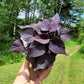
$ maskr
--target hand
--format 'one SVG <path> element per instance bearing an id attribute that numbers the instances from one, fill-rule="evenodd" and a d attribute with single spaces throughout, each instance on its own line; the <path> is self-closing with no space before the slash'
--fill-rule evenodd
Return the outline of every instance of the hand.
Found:
<path id="1" fill-rule="evenodd" d="M 41 84 L 44 79 L 48 76 L 51 70 L 51 67 L 50 67 L 42 72 L 43 71 L 34 71 L 32 67 L 33 66 L 28 64 L 30 63 L 25 59 L 23 64 L 15 80 L 13 84 Z"/>

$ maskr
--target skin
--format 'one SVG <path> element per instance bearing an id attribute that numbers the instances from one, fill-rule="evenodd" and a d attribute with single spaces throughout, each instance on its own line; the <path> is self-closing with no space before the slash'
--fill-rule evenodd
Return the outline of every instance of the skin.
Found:
<path id="1" fill-rule="evenodd" d="M 51 70 L 51 67 L 50 67 L 47 69 L 43 71 L 34 71 L 32 67 L 33 66 L 28 64 L 30 63 L 25 59 L 21 68 L 14 82 L 12 83 L 15 84 L 42 84 L 42 82 L 49 74 Z"/>

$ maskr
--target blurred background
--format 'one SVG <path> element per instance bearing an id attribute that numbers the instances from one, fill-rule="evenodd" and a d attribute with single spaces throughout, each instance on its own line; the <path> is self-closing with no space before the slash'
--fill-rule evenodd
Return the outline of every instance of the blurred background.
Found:
<path id="1" fill-rule="evenodd" d="M 61 19 L 61 23 L 62 27 L 65 27 L 75 31 L 72 37 L 69 41 L 65 43 L 67 54 L 68 52 L 68 57 L 67 57 L 64 55 L 58 55 L 53 67 L 52 66 L 52 71 L 49 76 L 43 83 L 44 84 L 84 84 L 84 0 L 0 0 L 0 84 L 12 84 L 12 83 L 16 76 L 20 68 L 22 63 L 26 56 L 22 54 L 12 53 L 14 52 L 8 52 L 13 41 L 19 38 L 20 37 L 17 31 L 19 30 L 18 25 L 27 25 L 32 23 L 36 23 L 39 21 L 43 21 L 41 20 L 49 18 L 51 17 L 58 13 Z"/>

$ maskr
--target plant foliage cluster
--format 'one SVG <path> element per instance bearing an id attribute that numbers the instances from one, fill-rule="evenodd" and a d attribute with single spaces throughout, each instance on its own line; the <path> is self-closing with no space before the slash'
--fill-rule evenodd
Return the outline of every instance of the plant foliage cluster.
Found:
<path id="1" fill-rule="evenodd" d="M 53 16 L 57 13 L 59 14 L 61 19 L 61 23 L 62 27 L 67 27 L 67 28 L 75 30 L 74 36 L 73 39 L 77 38 L 76 41 L 79 41 L 81 44 L 84 36 L 83 28 L 84 28 L 83 22 L 84 22 L 83 18 L 81 18 L 81 16 L 84 12 L 84 1 L 82 0 L 0 0 L 0 53 L 2 53 L 2 50 L 5 54 L 6 57 L 6 50 L 10 50 L 8 49 L 10 48 L 5 46 L 10 46 L 10 45 L 15 39 L 19 38 L 19 34 L 17 32 L 19 29 L 17 25 L 27 25 L 33 23 L 37 23 L 39 21 L 43 21 L 41 20 L 46 19 Z M 18 17 L 22 11 L 23 13 L 24 11 L 25 16 L 26 17 L 22 19 L 18 18 Z M 9 58 L 8 56 L 5 58 L 3 54 L 0 54 L 0 59 L 2 59 L 1 61 L 3 61 L 2 57 L 4 58 L 4 60 L 8 57 Z M 39 15 L 39 17 L 36 16 L 36 10 Z M 9 53 L 10 55 L 12 54 L 10 53 Z"/>
<path id="2" fill-rule="evenodd" d="M 59 15 L 57 14 L 53 17 L 48 19 L 44 19 L 42 22 L 38 22 L 37 24 L 32 23 L 32 24 L 24 26 L 18 26 L 22 29 L 18 31 L 21 37 L 21 39 L 19 39 L 13 42 L 12 46 L 11 47 L 10 51 L 18 53 L 25 53 L 27 56 L 27 60 L 30 61 L 34 69 L 35 68 L 37 69 L 35 70 L 44 69 L 45 69 L 52 65 L 55 60 L 55 56 L 58 54 L 64 54 L 66 55 L 64 42 L 68 41 L 72 34 L 72 31 L 68 30 L 70 29 L 65 28 L 61 28 L 60 19 Z"/>

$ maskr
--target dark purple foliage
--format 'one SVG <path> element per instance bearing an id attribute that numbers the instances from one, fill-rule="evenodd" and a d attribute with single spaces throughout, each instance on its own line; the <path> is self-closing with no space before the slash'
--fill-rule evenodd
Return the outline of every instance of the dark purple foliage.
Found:
<path id="1" fill-rule="evenodd" d="M 73 33 L 74 32 L 69 29 L 65 28 L 60 28 L 60 31 L 59 29 L 58 33 L 60 36 L 62 41 L 65 42 L 69 40 Z"/>
<path id="2" fill-rule="evenodd" d="M 45 53 L 45 49 L 44 45 L 41 44 L 37 42 L 34 42 L 30 44 L 29 49 L 29 57 L 37 57 L 43 55 Z"/>
<path id="3" fill-rule="evenodd" d="M 34 32 L 32 28 L 26 28 L 18 31 L 22 38 L 22 39 L 28 43 L 34 42 L 33 41 L 33 39 L 32 39 L 34 35 Z"/>
<path id="4" fill-rule="evenodd" d="M 24 26 L 23 26 L 18 25 L 18 27 L 22 28 L 20 29 L 31 28 L 36 28 L 37 24 L 33 23 L 32 24 Z"/>
<path id="5" fill-rule="evenodd" d="M 66 55 L 65 47 L 64 42 L 68 41 L 72 34 L 72 31 L 68 30 L 70 29 L 65 28 L 61 28 L 60 19 L 59 15 L 57 14 L 53 17 L 48 19 L 44 19 L 42 22 L 38 22 L 37 24 L 34 23 L 29 25 L 23 26 L 18 26 L 22 29 L 18 31 L 21 37 L 22 38 L 15 41 L 14 42 L 11 47 L 10 51 L 12 51 L 18 53 L 24 53 L 28 56 L 26 57 L 28 61 L 30 61 L 34 69 L 35 68 L 37 69 L 35 70 L 44 69 L 45 69 L 52 65 L 55 60 L 56 55 L 59 54 L 64 54 Z"/>
<path id="6" fill-rule="evenodd" d="M 56 54 L 50 53 L 51 54 L 45 53 L 43 56 L 39 57 L 37 61 L 37 65 L 36 70 L 44 69 L 48 68 L 48 67 L 53 65 L 53 63 L 55 60 Z"/>
<path id="7" fill-rule="evenodd" d="M 41 30 L 44 31 L 55 32 L 53 31 L 59 30 L 60 26 L 59 23 L 60 25 L 60 19 L 58 14 L 57 13 L 54 17 L 47 19 L 43 20 L 41 24 L 40 25 Z"/>
<path id="8" fill-rule="evenodd" d="M 19 26 L 18 24 L 18 27 L 22 28 L 20 29 L 31 28 L 39 34 L 41 34 L 41 31 L 40 26 L 41 22 L 39 21 L 37 24 L 33 23 L 29 25 L 23 26 Z"/>
<path id="9" fill-rule="evenodd" d="M 15 40 L 11 46 L 11 49 L 9 51 L 15 52 L 18 53 L 26 53 L 26 50 L 24 46 L 23 45 L 22 41 L 19 39 L 16 40 L 16 42 Z"/>
<path id="10" fill-rule="evenodd" d="M 32 68 L 36 68 L 37 66 L 37 62 L 39 57 L 34 57 L 28 58 L 28 56 L 25 58 L 30 61 L 32 65 Z"/>
<path id="11" fill-rule="evenodd" d="M 41 34 L 33 38 L 33 40 L 34 40 L 42 44 L 46 44 L 49 43 L 50 39 L 49 38 L 49 34 L 48 34 L 42 33 L 44 34 Z"/>
<path id="12" fill-rule="evenodd" d="M 61 38 L 63 42 L 65 42 L 69 40 L 71 36 L 72 35 L 66 34 L 62 35 L 60 35 Z"/>
<path id="13" fill-rule="evenodd" d="M 62 40 L 58 38 L 55 37 L 50 43 L 49 46 L 49 48 L 53 53 L 58 54 L 66 54 L 65 50 L 65 46 Z"/>

